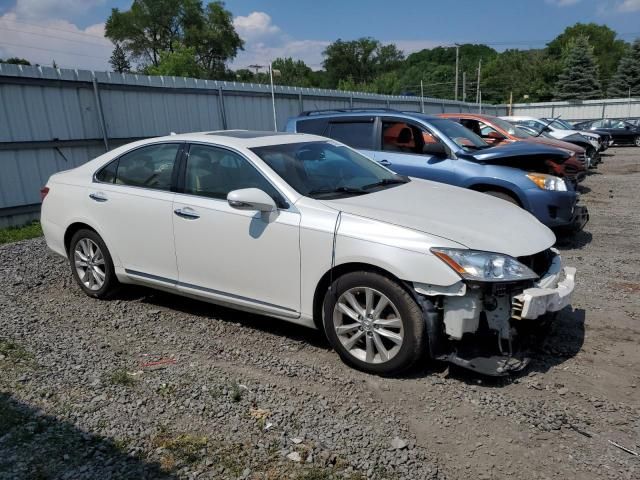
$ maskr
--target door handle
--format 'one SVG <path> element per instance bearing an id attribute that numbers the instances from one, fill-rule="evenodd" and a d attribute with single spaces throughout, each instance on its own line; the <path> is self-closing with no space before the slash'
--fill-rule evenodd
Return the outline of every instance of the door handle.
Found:
<path id="1" fill-rule="evenodd" d="M 387 166 L 389 166 L 393 164 L 389 161 L 385 159 L 381 160 L 378 162 L 382 165 Z"/>
<path id="2" fill-rule="evenodd" d="M 108 198 L 105 197 L 103 193 L 99 192 L 101 193 L 93 193 L 89 194 L 89 197 L 93 200 L 99 202 L 104 202 L 108 201 Z"/>
<path id="3" fill-rule="evenodd" d="M 200 217 L 196 212 L 191 209 L 187 207 L 188 208 L 174 210 L 174 213 L 178 216 L 182 218 L 193 220 L 200 218 Z"/>

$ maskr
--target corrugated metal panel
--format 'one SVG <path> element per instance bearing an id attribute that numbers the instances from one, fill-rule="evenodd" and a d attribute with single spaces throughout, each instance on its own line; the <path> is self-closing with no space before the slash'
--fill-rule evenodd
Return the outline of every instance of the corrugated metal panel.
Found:
<path id="1" fill-rule="evenodd" d="M 165 135 L 171 132 L 205 131 L 229 128 L 273 130 L 274 126 L 270 86 L 264 85 L 170 77 L 166 77 L 0 64 L 0 144 L 0 207 L 0 216 L 17 213 L 15 219 L 24 217 L 21 208 L 40 203 L 39 190 L 52 173 L 79 165 L 104 152 L 102 118 L 111 149 L 131 138 Z M 357 107 L 368 108 L 391 108 L 410 111 L 421 111 L 421 98 L 281 86 L 275 87 L 278 130 L 284 130 L 287 119 L 305 110 Z M 424 98 L 425 113 L 436 113 L 473 109 L 475 105 L 432 98 Z M 37 145 L 31 142 L 50 142 L 55 141 L 80 141 L 73 144 L 60 144 L 58 152 L 51 143 Z M 6 142 L 25 142 L 15 147 Z"/>
<path id="2" fill-rule="evenodd" d="M 640 117 L 640 99 L 634 98 L 630 99 L 619 99 L 593 100 L 578 102 L 557 102 L 522 104 L 514 104 L 513 109 L 513 115 L 523 115 L 537 117 L 552 117 L 561 116 L 561 118 L 568 120 L 587 120 L 603 118 L 629 118 Z"/>

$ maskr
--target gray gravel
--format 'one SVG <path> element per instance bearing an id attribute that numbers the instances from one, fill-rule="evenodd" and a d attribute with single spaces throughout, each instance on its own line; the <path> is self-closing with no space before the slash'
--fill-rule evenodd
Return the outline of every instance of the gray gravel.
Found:
<path id="1" fill-rule="evenodd" d="M 631 149 L 619 149 L 617 157 L 607 157 L 598 174 L 588 177 L 583 199 L 593 213 L 587 231 L 562 247 L 567 260 L 579 268 L 579 285 L 572 310 L 562 312 L 549 337 L 535 344 L 533 365 L 524 375 L 508 380 L 488 380 L 437 364 L 427 365 L 402 378 L 388 379 L 366 375 L 344 366 L 316 331 L 141 288 L 129 288 L 113 301 L 97 301 L 84 296 L 74 284 L 66 261 L 48 252 L 42 238 L 0 247 L 0 478 L 131 478 L 358 479 L 531 478 L 632 479 L 640 477 L 640 459 L 609 445 L 610 439 L 634 450 L 640 449 L 639 265 L 638 240 L 640 199 L 634 192 L 640 178 L 640 156 Z"/>

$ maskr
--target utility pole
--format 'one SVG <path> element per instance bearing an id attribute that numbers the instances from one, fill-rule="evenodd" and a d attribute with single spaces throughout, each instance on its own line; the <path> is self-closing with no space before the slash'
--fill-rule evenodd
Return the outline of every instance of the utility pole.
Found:
<path id="1" fill-rule="evenodd" d="M 456 43 L 455 46 L 456 50 L 455 77 L 455 85 L 454 100 L 458 101 L 458 84 L 459 72 L 458 74 L 459 68 L 459 44 Z"/>
<path id="2" fill-rule="evenodd" d="M 424 113 L 424 94 L 423 81 L 421 78 L 420 82 L 421 94 L 421 113 Z"/>
<path id="3" fill-rule="evenodd" d="M 632 117 L 631 116 L 631 86 L 629 87 L 628 96 L 628 118 Z"/>
<path id="4" fill-rule="evenodd" d="M 478 90 L 478 95 L 479 99 L 478 106 L 479 110 L 478 111 L 481 115 L 482 111 L 482 95 L 481 90 Z"/>
<path id="5" fill-rule="evenodd" d="M 278 132 L 277 121 L 276 109 L 275 98 L 275 93 L 273 77 L 273 69 L 271 61 L 269 65 L 269 69 L 271 88 L 272 106 L 273 110 L 274 132 Z"/>
<path id="6" fill-rule="evenodd" d="M 509 105 L 509 116 L 513 115 L 512 114 L 513 100 L 513 93 L 511 90 L 510 94 Z"/>
<path id="7" fill-rule="evenodd" d="M 477 79 L 476 94 L 476 103 L 480 104 L 481 99 L 480 98 L 480 87 L 481 73 L 481 69 L 482 59 L 479 60 L 478 71 Z"/>
<path id="8" fill-rule="evenodd" d="M 462 101 L 465 102 L 466 102 L 466 73 L 464 70 L 462 73 Z"/>

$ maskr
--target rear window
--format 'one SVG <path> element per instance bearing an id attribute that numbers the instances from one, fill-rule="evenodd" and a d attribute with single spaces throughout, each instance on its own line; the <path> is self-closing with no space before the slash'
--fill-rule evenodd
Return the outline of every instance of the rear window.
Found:
<path id="1" fill-rule="evenodd" d="M 330 123 L 326 135 L 331 138 L 357 149 L 367 149 L 372 150 L 374 147 L 373 143 L 374 125 L 373 121 L 362 121 L 358 122 L 340 122 Z"/>

